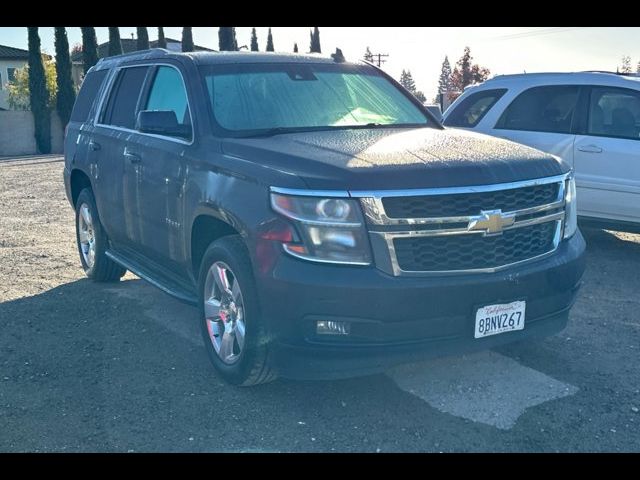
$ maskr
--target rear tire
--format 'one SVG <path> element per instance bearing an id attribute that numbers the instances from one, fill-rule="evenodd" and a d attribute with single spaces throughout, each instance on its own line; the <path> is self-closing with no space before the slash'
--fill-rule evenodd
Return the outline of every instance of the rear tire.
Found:
<path id="1" fill-rule="evenodd" d="M 109 244 L 108 237 L 100 221 L 94 196 L 90 188 L 85 188 L 80 193 L 76 202 L 76 237 L 81 263 L 86 275 L 96 282 L 116 282 L 126 273 L 126 269 L 107 257 L 105 253 Z"/>
<path id="2" fill-rule="evenodd" d="M 239 235 L 232 235 L 220 239 L 212 243 L 205 252 L 200 269 L 198 286 L 199 290 L 200 317 L 201 331 L 208 356 L 217 372 L 229 383 L 239 386 L 252 386 L 276 380 L 277 376 L 272 364 L 267 333 L 261 315 L 250 258 L 246 246 Z"/>

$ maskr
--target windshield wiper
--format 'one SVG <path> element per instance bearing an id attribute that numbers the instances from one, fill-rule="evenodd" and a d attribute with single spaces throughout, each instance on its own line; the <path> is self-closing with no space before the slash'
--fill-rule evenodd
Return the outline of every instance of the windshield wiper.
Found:
<path id="1" fill-rule="evenodd" d="M 267 129 L 254 131 L 246 134 L 238 135 L 237 138 L 255 138 L 268 137 L 282 134 L 308 132 L 325 131 L 339 130 L 360 129 L 387 128 L 414 128 L 427 126 L 427 124 L 416 123 L 414 124 L 386 124 L 371 122 L 370 123 L 361 125 L 338 125 L 328 126 L 306 127 L 275 127 Z"/>
<path id="2" fill-rule="evenodd" d="M 238 136 L 238 138 L 252 138 L 267 137 L 276 135 L 280 134 L 295 133 L 316 131 L 329 129 L 331 127 L 298 127 L 300 128 L 292 127 L 274 127 L 268 129 L 260 130 Z"/>

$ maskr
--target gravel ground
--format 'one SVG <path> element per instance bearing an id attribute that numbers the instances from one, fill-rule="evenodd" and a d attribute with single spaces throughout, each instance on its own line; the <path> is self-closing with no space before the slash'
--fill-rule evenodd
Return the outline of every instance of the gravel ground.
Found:
<path id="1" fill-rule="evenodd" d="M 0 159 L 0 426 L 0 451 L 452 451 L 640 451 L 640 440 L 640 235 L 582 229 L 588 243 L 588 265 L 584 284 L 566 330 L 545 340 L 507 346 L 478 356 L 440 359 L 369 377 L 330 382 L 295 382 L 282 380 L 249 390 L 228 386 L 212 371 L 198 333 L 196 312 L 128 273 L 118 285 L 97 285 L 84 278 L 76 250 L 72 211 L 66 200 L 62 180 L 62 162 L 58 156 L 27 159 Z M 476 372 L 474 365 L 481 361 L 488 367 Z"/>

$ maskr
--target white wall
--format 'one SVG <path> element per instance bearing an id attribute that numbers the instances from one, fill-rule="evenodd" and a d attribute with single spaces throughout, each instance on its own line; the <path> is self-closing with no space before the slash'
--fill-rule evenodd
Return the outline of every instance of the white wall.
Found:
<path id="1" fill-rule="evenodd" d="M 21 68 L 28 63 L 26 60 L 12 60 L 0 59 L 0 108 L 9 109 L 8 100 L 7 102 L 8 95 L 7 84 L 9 80 L 8 75 L 8 68 Z"/>
<path id="2" fill-rule="evenodd" d="M 38 153 L 34 135 L 34 125 L 33 116 L 31 111 L 0 111 L 0 156 L 29 155 Z M 51 124 L 52 153 L 63 153 L 63 134 L 61 123 L 56 113 L 52 111 Z"/>

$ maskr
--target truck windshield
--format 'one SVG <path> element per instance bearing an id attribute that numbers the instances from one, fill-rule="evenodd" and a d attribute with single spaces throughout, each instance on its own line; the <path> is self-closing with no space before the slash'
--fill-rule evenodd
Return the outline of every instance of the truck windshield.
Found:
<path id="1" fill-rule="evenodd" d="M 305 131 L 353 128 L 393 127 L 415 127 L 426 126 L 429 122 L 428 117 L 400 90 L 372 67 L 365 65 L 337 64 L 290 63 L 286 64 L 226 64 L 201 67 L 215 122 L 217 126 L 233 136 L 246 136 Z"/>

